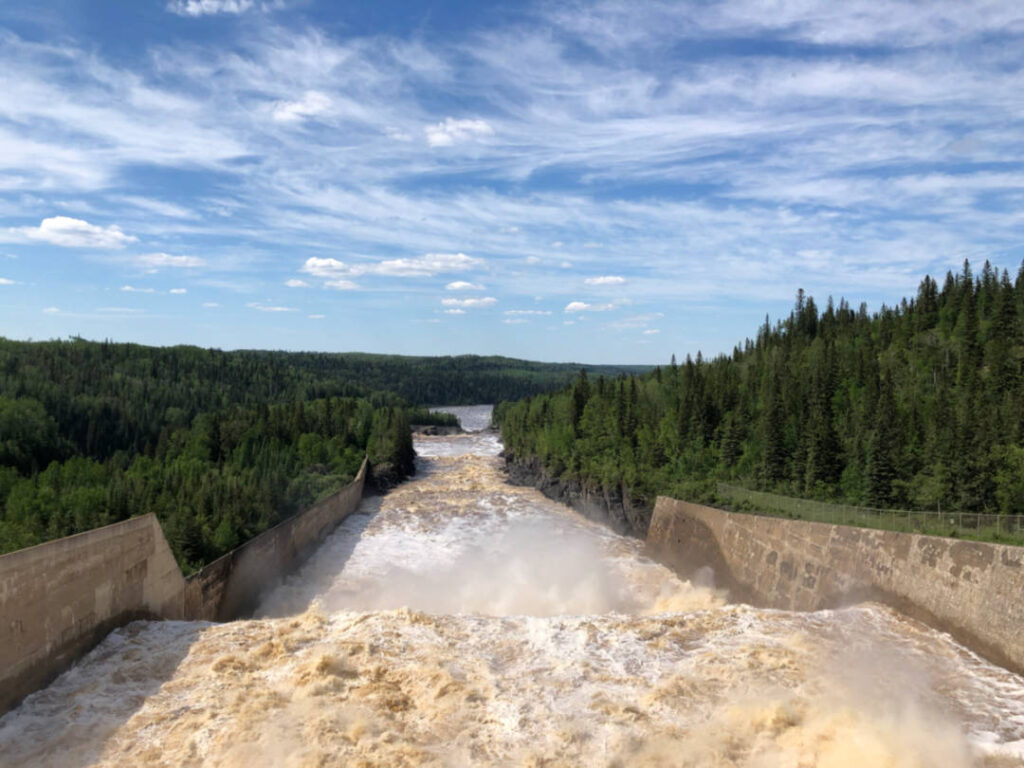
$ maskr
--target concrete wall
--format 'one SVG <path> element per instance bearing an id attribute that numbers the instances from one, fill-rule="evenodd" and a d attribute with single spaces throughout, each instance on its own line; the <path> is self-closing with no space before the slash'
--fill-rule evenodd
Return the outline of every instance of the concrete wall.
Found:
<path id="1" fill-rule="evenodd" d="M 47 683 L 114 628 L 136 618 L 167 616 L 181 618 L 184 580 L 155 516 L 148 515 L 0 556 L 0 713 L 6 711 L 25 695 Z"/>
<path id="2" fill-rule="evenodd" d="M 230 620 L 251 613 L 263 592 L 300 564 L 333 528 L 359 506 L 367 470 L 365 460 L 355 480 L 336 494 L 249 541 L 185 580 L 153 513 L 97 529 L 0 556 L 0 715 L 16 705 L 24 696 L 44 686 L 117 627 L 138 618 Z"/>
<path id="3" fill-rule="evenodd" d="M 877 600 L 951 634 L 973 650 L 1014 671 L 1024 673 L 1024 548 L 960 540 L 727 512 L 659 496 L 646 539 L 651 553 L 686 576 L 707 565 L 714 570 L 717 583 L 729 589 L 735 599 L 763 606 L 796 610 L 814 610 L 847 605 L 864 600 Z"/>
<path id="4" fill-rule="evenodd" d="M 184 594 L 184 614 L 186 618 L 216 621 L 229 621 L 251 614 L 258 604 L 263 593 L 277 584 L 282 576 L 292 571 L 305 560 L 327 534 L 358 507 L 366 480 L 367 464 L 365 459 L 356 479 L 345 488 L 302 513 L 284 521 L 215 561 L 187 579 Z"/>

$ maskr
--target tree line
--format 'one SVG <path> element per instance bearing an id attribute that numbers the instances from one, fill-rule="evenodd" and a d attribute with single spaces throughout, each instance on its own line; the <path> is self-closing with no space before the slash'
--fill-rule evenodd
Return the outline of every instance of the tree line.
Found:
<path id="1" fill-rule="evenodd" d="M 986 263 L 977 277 L 966 260 L 959 274 L 948 273 L 942 285 L 926 276 L 915 297 L 870 314 L 863 303 L 855 310 L 845 301 L 828 301 L 823 311 L 801 290 L 791 314 L 772 325 L 767 318 L 756 337 L 709 361 L 698 355 L 642 375 L 595 379 L 584 372 L 564 390 L 498 406 L 496 414 L 509 456 L 538 459 L 550 474 L 581 479 L 593 487 L 629 488 L 632 498 L 651 504 L 658 493 L 714 502 L 715 482 L 725 480 L 779 493 L 886 508 L 903 507 L 1024 514 L 1024 264 L 1014 279 Z"/>

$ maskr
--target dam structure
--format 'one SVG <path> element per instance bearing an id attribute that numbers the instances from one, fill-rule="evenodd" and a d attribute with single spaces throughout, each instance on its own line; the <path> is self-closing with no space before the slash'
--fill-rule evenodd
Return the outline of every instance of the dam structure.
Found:
<path id="1" fill-rule="evenodd" d="M 1024 678 L 977 655 L 947 634 L 872 600 L 837 608 L 803 611 L 753 606 L 706 566 L 687 578 L 653 558 L 642 540 L 623 536 L 528 487 L 511 485 L 503 473 L 500 436 L 487 429 L 489 407 L 455 409 L 469 433 L 417 437 L 417 476 L 385 495 L 366 497 L 295 573 L 262 595 L 252 618 L 231 621 L 137 620 L 116 629 L 65 673 L 0 718 L 0 767 L 169 766 L 611 766 L 815 766 L 948 767 L 1024 765 Z"/>

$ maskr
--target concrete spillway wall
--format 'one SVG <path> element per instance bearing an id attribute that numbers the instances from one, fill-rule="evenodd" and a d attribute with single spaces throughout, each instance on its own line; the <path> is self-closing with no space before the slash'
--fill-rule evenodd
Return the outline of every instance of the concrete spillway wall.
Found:
<path id="1" fill-rule="evenodd" d="M 879 601 L 951 634 L 973 650 L 1014 671 L 1024 673 L 1024 548 L 929 536 L 734 513 L 659 496 L 646 539 L 652 553 L 685 576 L 710 565 L 719 584 L 729 589 L 733 598 L 758 605 L 795 610 L 814 610 L 838 607 L 865 600 Z"/>
<path id="2" fill-rule="evenodd" d="M 365 460 L 355 480 L 337 493 L 260 535 L 185 579 L 153 513 L 0 556 L 0 715 L 16 705 L 22 698 L 50 682 L 119 625 L 142 618 L 227 621 L 252 613 L 263 593 L 300 564 L 334 527 L 356 509 L 362 496 L 367 469 Z"/>

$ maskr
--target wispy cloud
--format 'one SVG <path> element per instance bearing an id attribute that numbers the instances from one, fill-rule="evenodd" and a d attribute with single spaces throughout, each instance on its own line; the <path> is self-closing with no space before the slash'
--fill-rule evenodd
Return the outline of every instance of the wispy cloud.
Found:
<path id="1" fill-rule="evenodd" d="M 420 257 L 388 259 L 375 262 L 361 262 L 348 264 L 333 258 L 312 257 L 306 260 L 300 271 L 317 277 L 332 279 L 370 275 L 397 277 L 428 277 L 443 273 L 463 271 L 484 265 L 482 259 L 470 257 L 462 253 L 429 253 Z"/>
<path id="2" fill-rule="evenodd" d="M 16 282 L 10 279 L 0 277 L 0 285 L 8 286 L 17 284 Z"/>
<path id="3" fill-rule="evenodd" d="M 573 301 L 565 306 L 564 313 L 595 312 L 611 311 L 617 308 L 616 304 L 610 303 L 597 304 L 578 301 Z"/>
<path id="4" fill-rule="evenodd" d="M 254 4 L 253 0 L 172 0 L 167 6 L 167 10 L 180 16 L 195 17 L 220 14 L 241 14 L 253 8 Z"/>
<path id="5" fill-rule="evenodd" d="M 175 289 L 170 289 L 169 293 L 173 295 L 182 295 L 187 294 L 187 289 L 183 288 L 173 288 Z"/>
<path id="6" fill-rule="evenodd" d="M 151 270 L 157 270 L 163 268 L 191 269 L 204 267 L 206 264 L 205 260 L 199 257 L 184 255 L 175 255 L 159 252 L 137 255 L 133 259 L 137 264 Z"/>
<path id="7" fill-rule="evenodd" d="M 445 289 L 451 291 L 481 291 L 485 290 L 485 286 L 465 281 L 455 281 L 446 284 Z"/>
<path id="8" fill-rule="evenodd" d="M 497 303 L 496 297 L 484 297 L 482 298 L 468 298 L 464 299 L 450 298 L 445 298 L 441 300 L 441 304 L 446 307 L 469 308 L 483 308 L 492 306 Z"/>
<path id="9" fill-rule="evenodd" d="M 590 277 L 585 279 L 584 284 L 592 286 L 621 285 L 627 282 L 626 278 L 620 276 L 608 275 L 604 276 Z"/>
<path id="10" fill-rule="evenodd" d="M 285 283 L 286 287 L 295 288 L 309 287 L 309 283 L 303 280 L 294 278 L 292 279 L 288 279 Z"/>
<path id="11" fill-rule="evenodd" d="M 154 288 L 141 288 L 135 287 L 131 285 L 123 285 L 120 290 L 123 292 L 144 293 L 152 294 L 156 292 Z"/>
<path id="12" fill-rule="evenodd" d="M 258 302 L 251 302 L 246 304 L 247 307 L 263 312 L 271 312 L 275 313 L 288 312 L 294 312 L 298 311 L 297 309 L 283 306 L 266 305 Z"/>
<path id="13" fill-rule="evenodd" d="M 429 146 L 444 147 L 449 146 L 476 138 L 493 134 L 494 130 L 486 121 L 479 119 L 456 119 L 449 117 L 437 124 L 426 126 L 424 129 Z"/>

